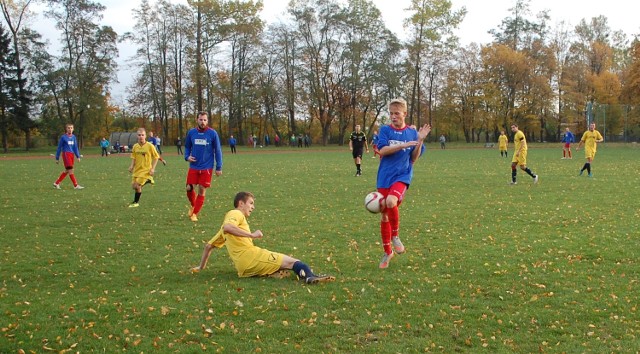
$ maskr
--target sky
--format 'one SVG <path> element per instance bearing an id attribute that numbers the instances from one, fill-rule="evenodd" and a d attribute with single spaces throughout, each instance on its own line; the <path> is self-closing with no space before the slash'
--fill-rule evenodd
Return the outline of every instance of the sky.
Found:
<path id="1" fill-rule="evenodd" d="M 635 12 L 630 9 L 628 0 L 531 0 L 529 4 L 532 16 L 543 10 L 548 10 L 551 17 L 549 24 L 552 28 L 562 21 L 566 22 L 569 29 L 576 25 L 583 19 L 589 20 L 593 17 L 603 15 L 607 17 L 609 26 L 612 30 L 621 30 L 629 36 L 640 33 L 640 23 Z M 454 32 L 460 39 L 461 45 L 467 45 L 473 42 L 484 44 L 493 40 L 488 30 L 498 28 L 503 19 L 511 16 L 509 9 L 515 5 L 516 0 L 451 0 L 454 12 L 465 6 L 467 13 L 460 27 Z M 140 6 L 140 0 L 94 0 L 103 4 L 106 8 L 102 24 L 112 26 L 118 34 L 132 31 L 134 22 L 131 10 Z M 403 21 L 407 16 L 402 11 L 409 7 L 411 0 L 371 0 L 381 10 L 382 16 L 388 28 L 395 32 L 400 38 L 404 38 Z M 131 66 L 126 62 L 135 54 L 135 48 L 126 44 L 121 44 L 118 62 L 121 69 L 118 74 L 119 83 L 114 85 L 112 95 L 116 104 L 123 104 L 126 86 L 130 84 L 132 73 L 125 69 Z M 289 0 L 263 0 L 264 6 L 262 17 L 267 23 L 280 21 L 286 17 L 285 13 Z M 52 45 L 58 42 L 58 34 L 51 23 L 41 18 L 31 25 L 51 41 Z M 169 0 L 174 3 L 186 3 L 186 0 Z M 34 8 L 36 12 L 43 12 L 44 7 Z M 347 0 L 338 0 L 345 4 Z M 53 37 L 47 37 L 48 32 Z"/>

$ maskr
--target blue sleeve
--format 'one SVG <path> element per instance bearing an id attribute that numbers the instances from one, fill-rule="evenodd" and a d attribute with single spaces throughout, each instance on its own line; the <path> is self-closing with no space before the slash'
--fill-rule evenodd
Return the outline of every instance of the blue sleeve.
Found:
<path id="1" fill-rule="evenodd" d="M 215 149 L 216 171 L 221 171 L 222 169 L 223 162 L 222 161 L 222 154 L 220 140 L 218 135 L 216 132 L 215 137 Z"/>
<path id="2" fill-rule="evenodd" d="M 190 157 L 192 145 L 191 136 L 191 131 L 189 131 L 185 139 L 184 145 L 185 147 L 184 157 L 185 161 L 189 161 L 188 160 L 189 155 Z"/>
<path id="3" fill-rule="evenodd" d="M 378 142 L 377 144 L 379 149 L 381 150 L 383 147 L 388 146 L 389 142 L 388 143 L 387 128 L 386 130 L 384 126 L 380 131 L 378 135 Z"/>
<path id="4" fill-rule="evenodd" d="M 58 145 L 56 152 L 55 159 L 58 160 L 59 160 L 60 154 L 62 150 L 63 144 L 63 137 L 60 137 Z"/>
<path id="5" fill-rule="evenodd" d="M 75 156 L 78 158 L 80 158 L 80 154 L 78 144 L 78 142 L 75 136 L 75 134 L 72 138 L 74 141 L 74 148 L 73 148 Z"/>

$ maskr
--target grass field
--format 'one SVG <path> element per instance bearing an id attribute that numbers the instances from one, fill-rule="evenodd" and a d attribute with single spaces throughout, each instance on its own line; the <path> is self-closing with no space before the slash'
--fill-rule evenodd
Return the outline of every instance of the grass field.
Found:
<path id="1" fill-rule="evenodd" d="M 573 160 L 562 160 L 559 146 L 532 145 L 528 165 L 541 176 L 538 186 L 520 171 L 517 186 L 509 186 L 510 159 L 501 158 L 496 149 L 439 149 L 431 143 L 425 156 L 415 166 L 414 181 L 401 208 L 401 235 L 408 252 L 395 257 L 387 270 L 377 269 L 381 254 L 378 216 L 367 213 L 362 205 L 364 195 L 374 189 L 378 160 L 365 156 L 362 177 L 356 177 L 348 148 L 259 150 L 240 149 L 238 155 L 225 154 L 223 176 L 214 180 L 198 223 L 189 222 L 184 187 L 187 164 L 167 147 L 164 152 L 169 166 L 158 165 L 156 185 L 144 187 L 139 209 L 126 208 L 133 198 L 128 171 L 129 155 L 100 158 L 95 150 L 84 150 L 85 157 L 77 166 L 78 181 L 87 189 L 75 191 L 67 178 L 58 191 L 51 185 L 62 169 L 50 157 L 0 156 L 0 233 L 2 237 L 0 304 L 1 312 L 0 353 L 33 352 L 211 352 L 316 353 L 508 352 L 593 353 L 640 351 L 640 281 L 638 148 L 601 144 L 593 166 L 594 178 L 577 177 L 584 152 L 576 152 Z M 336 275 L 337 282 L 308 286 L 294 279 L 239 279 L 225 250 L 214 251 L 206 270 L 193 276 L 188 269 L 197 264 L 204 244 L 217 230 L 225 212 L 232 208 L 233 195 L 243 189 L 256 194 L 256 209 L 250 219 L 251 229 L 261 229 L 266 236 L 255 244 L 302 259 L 318 272 Z"/>

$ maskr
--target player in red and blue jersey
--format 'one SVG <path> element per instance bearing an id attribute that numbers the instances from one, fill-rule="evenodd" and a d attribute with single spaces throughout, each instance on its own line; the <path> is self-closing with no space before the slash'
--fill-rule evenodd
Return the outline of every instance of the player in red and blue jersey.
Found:
<path id="1" fill-rule="evenodd" d="M 189 216 L 192 221 L 198 221 L 197 215 L 204 204 L 206 189 L 210 187 L 215 162 L 215 175 L 219 177 L 222 173 L 222 154 L 219 136 L 215 130 L 207 126 L 208 122 L 208 116 L 206 112 L 200 112 L 197 117 L 197 127 L 190 130 L 187 135 L 185 141 L 185 160 L 190 163 L 186 184 L 186 193 L 191 205 Z M 198 185 L 198 191 L 197 195 L 193 185 Z"/>
<path id="2" fill-rule="evenodd" d="M 568 155 L 568 159 L 572 159 L 571 145 L 575 140 L 574 134 L 572 133 L 568 127 L 566 128 L 565 129 L 565 133 L 561 141 L 563 144 L 563 158 L 561 159 L 567 159 L 567 153 Z"/>
<path id="3" fill-rule="evenodd" d="M 66 170 L 62 172 L 57 180 L 53 184 L 54 189 L 61 189 L 60 184 L 64 178 L 68 175 L 74 185 L 74 189 L 84 189 L 84 187 L 80 186 L 77 181 L 74 174 L 74 156 L 80 161 L 82 156 L 79 151 L 78 144 L 76 137 L 73 133 L 74 128 L 74 124 L 66 124 L 65 129 L 65 134 L 60 137 L 55 157 L 57 165 L 61 156 Z"/>
<path id="4" fill-rule="evenodd" d="M 425 150 L 423 143 L 431 129 L 430 125 L 426 124 L 417 130 L 413 127 L 406 125 L 405 120 L 407 113 L 407 102 L 403 99 L 394 99 L 389 104 L 389 112 L 392 123 L 381 127 L 378 137 L 378 147 L 381 158 L 377 178 L 377 190 L 385 197 L 384 208 L 381 213 L 380 229 L 384 253 L 379 268 L 387 268 L 394 253 L 391 244 L 397 254 L 405 253 L 405 248 L 399 237 L 399 213 L 398 209 L 412 180 L 413 174 L 413 165 Z"/>

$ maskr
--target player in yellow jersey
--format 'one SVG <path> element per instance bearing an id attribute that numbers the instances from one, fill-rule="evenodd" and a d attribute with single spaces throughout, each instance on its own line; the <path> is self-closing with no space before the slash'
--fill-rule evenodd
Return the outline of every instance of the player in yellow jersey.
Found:
<path id="1" fill-rule="evenodd" d="M 579 175 L 583 174 L 584 170 L 587 170 L 589 177 L 592 177 L 591 164 L 595 156 L 597 148 L 597 143 L 604 141 L 603 137 L 600 132 L 595 129 L 595 123 L 591 123 L 589 126 L 589 130 L 585 132 L 582 137 L 576 150 L 578 150 L 583 144 L 585 147 L 585 154 L 586 162 L 580 171 Z"/>
<path id="2" fill-rule="evenodd" d="M 159 157 L 157 150 L 152 144 L 146 141 L 146 132 L 144 128 L 139 128 L 137 131 L 137 136 L 138 142 L 133 146 L 131 156 L 131 163 L 129 167 L 129 172 L 132 173 L 132 187 L 135 191 L 134 200 L 128 207 L 138 207 L 140 198 L 142 191 L 142 187 L 148 183 L 154 184 L 153 177 L 155 173 L 155 170 Z"/>
<path id="3" fill-rule="evenodd" d="M 507 148 L 508 150 L 508 138 L 504 130 L 501 130 L 500 135 L 498 138 L 498 142 L 499 146 L 500 154 L 506 158 L 508 157 Z"/>
<path id="4" fill-rule="evenodd" d="M 247 219 L 254 209 L 254 195 L 249 192 L 238 192 L 234 199 L 234 209 L 227 213 L 220 229 L 216 234 L 205 246 L 201 258 L 200 265 L 191 269 L 192 273 L 197 273 L 205 268 L 212 249 L 226 246 L 229 255 L 240 277 L 267 276 L 281 277 L 284 270 L 293 270 L 301 280 L 308 284 L 331 281 L 336 279 L 332 276 L 314 274 L 310 267 L 301 261 L 290 256 L 260 248 L 254 245 L 253 240 L 263 238 L 263 233 L 259 230 L 251 232 Z"/>
<path id="5" fill-rule="evenodd" d="M 538 175 L 534 174 L 526 165 L 527 151 L 528 149 L 525 134 L 519 130 L 517 124 L 512 124 L 511 129 L 514 134 L 514 142 L 515 148 L 514 155 L 512 159 L 511 170 L 512 168 L 512 180 L 509 184 L 513 185 L 517 184 L 516 180 L 517 172 L 517 166 L 520 166 L 520 168 L 532 177 L 534 184 L 538 182 Z"/>

